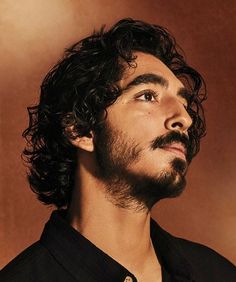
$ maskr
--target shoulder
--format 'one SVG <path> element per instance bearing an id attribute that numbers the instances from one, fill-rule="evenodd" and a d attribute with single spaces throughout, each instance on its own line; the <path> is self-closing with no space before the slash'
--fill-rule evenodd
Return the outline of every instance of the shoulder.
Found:
<path id="1" fill-rule="evenodd" d="M 29 282 L 33 281 L 36 282 L 53 281 L 49 279 L 52 273 L 55 279 L 55 272 L 62 277 L 64 276 L 60 266 L 50 253 L 40 242 L 36 242 L 21 253 L 5 266 L 0 272 L 0 281 L 3 282 L 22 282 L 20 281 Z M 62 281 L 59 278 L 58 281 Z"/>
<path id="2" fill-rule="evenodd" d="M 45 248 L 38 242 L 37 242 L 30 246 L 21 253 L 18 255 L 11 261 L 1 270 L 0 275 L 1 281 L 17 281 L 17 280 L 21 281 L 20 277 L 24 276 L 26 277 L 30 275 L 30 273 L 34 267 L 34 266 L 39 264 L 39 262 L 44 261 L 47 252 Z"/>
<path id="3" fill-rule="evenodd" d="M 159 242 L 161 242 L 161 246 L 158 247 L 162 250 L 163 255 L 174 267 L 178 266 L 184 274 L 186 265 L 188 269 L 192 274 L 196 281 L 206 282 L 210 281 L 219 282 L 225 281 L 230 282 L 236 282 L 236 267 L 227 259 L 212 249 L 202 244 L 181 238 L 174 236 L 165 230 L 153 220 L 152 221 L 153 231 L 154 237 L 159 238 Z"/>
<path id="4" fill-rule="evenodd" d="M 222 281 L 221 279 L 226 279 L 224 281 L 236 281 L 236 267 L 227 259 L 212 249 L 206 246 L 199 243 L 193 242 L 185 239 L 172 236 L 176 242 L 186 258 L 191 264 L 193 268 L 195 273 L 200 277 L 211 277 L 212 281 Z"/>

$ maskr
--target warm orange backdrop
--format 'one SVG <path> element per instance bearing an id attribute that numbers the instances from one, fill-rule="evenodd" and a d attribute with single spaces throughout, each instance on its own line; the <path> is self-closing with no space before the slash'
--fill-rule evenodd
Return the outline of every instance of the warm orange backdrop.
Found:
<path id="1" fill-rule="evenodd" d="M 0 191 L 0 268 L 23 249 L 38 238 L 51 209 L 37 202 L 28 187 L 25 177 L 25 170 L 19 157 L 24 144 L 20 134 L 27 124 L 26 106 L 36 102 L 42 78 L 63 52 L 63 49 L 105 23 L 109 25 L 123 17 L 133 17 L 166 26 L 175 36 L 187 55 L 188 61 L 202 73 L 208 85 L 209 97 L 206 107 L 206 114 L 208 121 L 208 134 L 202 143 L 202 150 L 191 167 L 188 177 L 188 187 L 185 193 L 178 199 L 162 201 L 153 211 L 153 215 L 163 226 L 176 235 L 206 244 L 224 255 L 236 264 L 236 175 L 235 171 L 236 143 L 235 119 L 236 99 L 236 71 L 235 24 L 236 4 L 234 0 L 197 1 L 193 0 L 146 0 L 142 1 L 110 0 L 43 0 L 39 1 L 25 0 L 20 1 L 8 0 L 0 0 L 0 51 L 1 115 L 0 132 L 1 136 Z"/>

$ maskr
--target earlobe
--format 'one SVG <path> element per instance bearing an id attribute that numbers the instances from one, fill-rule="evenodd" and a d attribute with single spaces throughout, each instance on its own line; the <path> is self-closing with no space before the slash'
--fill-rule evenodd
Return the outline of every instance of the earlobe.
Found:
<path id="1" fill-rule="evenodd" d="M 79 136 L 74 139 L 69 139 L 70 143 L 74 146 L 78 148 L 89 152 L 93 152 L 94 150 L 94 145 L 93 141 L 94 139 L 94 135 L 92 131 L 88 134 L 88 135 L 80 137 Z"/>
<path id="2" fill-rule="evenodd" d="M 94 142 L 93 144 L 94 138 L 94 134 L 91 130 L 88 134 L 81 136 L 74 130 L 74 126 L 70 126 L 65 129 L 65 134 L 70 143 L 74 146 L 81 149 L 89 152 L 93 152 L 94 148 Z"/>

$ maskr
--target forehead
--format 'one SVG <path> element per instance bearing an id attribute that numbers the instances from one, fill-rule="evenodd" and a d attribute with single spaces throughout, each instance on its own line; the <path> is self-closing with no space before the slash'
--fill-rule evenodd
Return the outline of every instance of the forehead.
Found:
<path id="1" fill-rule="evenodd" d="M 143 53 L 141 52 L 135 52 L 134 54 L 137 58 L 135 59 L 136 67 L 134 68 L 127 68 L 120 83 L 120 88 L 125 88 L 134 78 L 144 74 L 147 73 L 151 73 L 156 74 L 161 76 L 167 80 L 170 87 L 173 87 L 177 89 L 179 88 L 183 88 L 184 86 L 182 83 L 166 65 L 160 60 L 152 55 Z"/>

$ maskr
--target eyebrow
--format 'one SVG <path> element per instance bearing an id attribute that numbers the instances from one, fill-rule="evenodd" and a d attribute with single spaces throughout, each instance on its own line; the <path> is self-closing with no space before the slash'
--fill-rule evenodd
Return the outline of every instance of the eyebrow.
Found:
<path id="1" fill-rule="evenodd" d="M 163 76 L 151 73 L 147 73 L 138 76 L 133 80 L 129 83 L 127 85 L 122 91 L 126 91 L 131 89 L 136 86 L 143 84 L 149 84 L 147 83 L 157 84 L 165 88 L 168 88 L 169 84 L 168 80 L 166 80 Z M 188 104 L 191 96 L 189 91 L 184 87 L 180 87 L 176 95 L 184 99 Z"/>
<path id="2" fill-rule="evenodd" d="M 143 74 L 138 76 L 133 80 L 129 83 L 127 85 L 123 90 L 124 91 L 129 90 L 132 88 L 141 84 L 149 84 L 147 83 L 157 84 L 162 86 L 166 88 L 167 88 L 169 84 L 167 80 L 163 77 L 159 75 L 151 73 L 146 73 L 148 74 Z"/>

